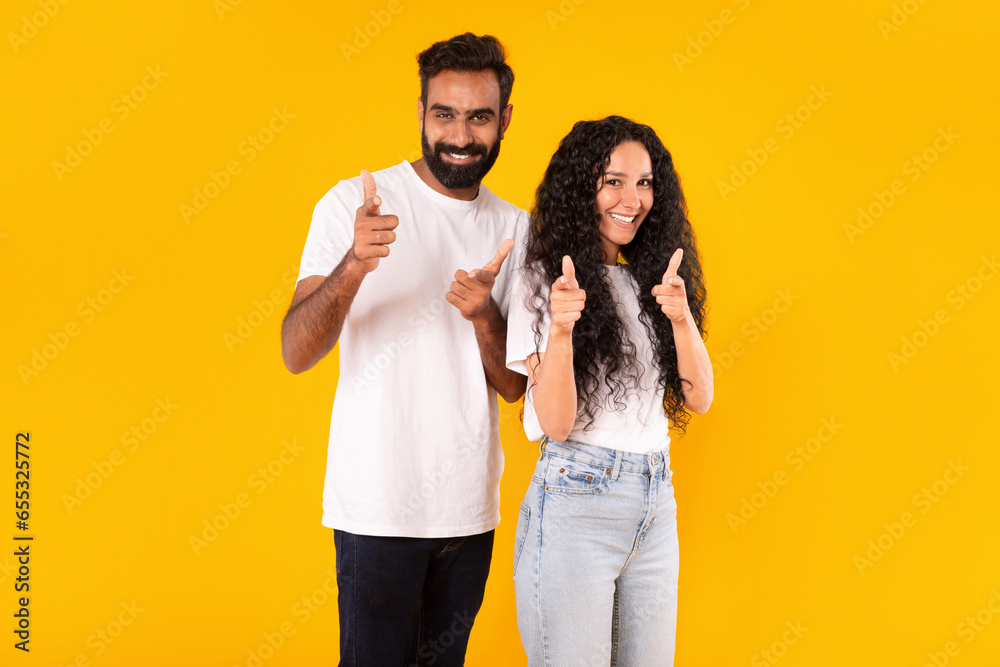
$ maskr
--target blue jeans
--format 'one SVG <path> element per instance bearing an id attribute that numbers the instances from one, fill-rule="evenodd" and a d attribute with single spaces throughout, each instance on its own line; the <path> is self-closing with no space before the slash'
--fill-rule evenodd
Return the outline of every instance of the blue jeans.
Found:
<path id="1" fill-rule="evenodd" d="M 472 536 L 449 538 L 412 538 L 367 536 L 334 530 L 340 629 L 340 667 L 416 667 L 426 665 L 438 667 L 459 667 L 463 665 L 472 625 L 482 603 L 492 555 L 494 531 Z"/>
<path id="2" fill-rule="evenodd" d="M 677 606 L 678 550 L 675 503 L 667 450 L 640 455 L 569 441 L 563 443 L 546 440 L 521 507 L 516 534 L 514 572 L 518 626 L 530 667 L 554 666 L 593 667 L 649 667 L 673 664 Z"/>

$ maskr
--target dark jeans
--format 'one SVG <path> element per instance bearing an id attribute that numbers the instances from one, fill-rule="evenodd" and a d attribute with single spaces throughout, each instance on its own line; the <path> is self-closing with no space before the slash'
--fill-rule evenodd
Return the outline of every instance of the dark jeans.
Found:
<path id="1" fill-rule="evenodd" d="M 482 603 L 492 555 L 494 531 L 471 536 L 450 538 L 409 538 L 366 536 L 335 530 L 336 562 L 340 632 L 340 667 L 459 667 L 463 665 L 472 625 Z"/>

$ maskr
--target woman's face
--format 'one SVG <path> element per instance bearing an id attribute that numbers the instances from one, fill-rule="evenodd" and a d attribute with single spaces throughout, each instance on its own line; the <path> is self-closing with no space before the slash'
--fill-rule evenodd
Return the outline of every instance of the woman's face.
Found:
<path id="1" fill-rule="evenodd" d="M 598 183 L 596 202 L 600 216 L 599 231 L 604 251 L 604 264 L 615 265 L 621 246 L 631 242 L 653 203 L 653 178 L 651 160 L 644 146 L 636 141 L 629 141 L 618 145 L 611 154 L 608 166 Z"/>

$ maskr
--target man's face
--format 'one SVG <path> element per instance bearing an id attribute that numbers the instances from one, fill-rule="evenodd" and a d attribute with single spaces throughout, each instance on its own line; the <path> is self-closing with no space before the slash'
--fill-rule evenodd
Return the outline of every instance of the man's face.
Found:
<path id="1" fill-rule="evenodd" d="M 451 70 L 444 70 L 428 81 L 426 108 L 422 100 L 418 102 L 418 113 L 420 117 L 423 155 L 431 173 L 447 189 L 465 189 L 477 185 L 490 170 L 498 157 L 501 140 L 510 120 L 511 106 L 501 111 L 499 85 L 496 75 L 490 70 L 479 72 L 458 72 Z"/>

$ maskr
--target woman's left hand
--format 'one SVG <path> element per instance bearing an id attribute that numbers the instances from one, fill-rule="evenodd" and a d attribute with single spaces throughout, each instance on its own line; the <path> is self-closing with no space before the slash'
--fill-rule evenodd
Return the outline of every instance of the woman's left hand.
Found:
<path id="1" fill-rule="evenodd" d="M 653 287 L 652 292 L 663 313 L 675 324 L 680 324 L 691 316 L 684 281 L 677 273 L 683 257 L 683 248 L 678 248 L 672 256 L 660 284 Z"/>

